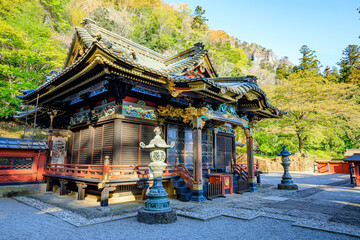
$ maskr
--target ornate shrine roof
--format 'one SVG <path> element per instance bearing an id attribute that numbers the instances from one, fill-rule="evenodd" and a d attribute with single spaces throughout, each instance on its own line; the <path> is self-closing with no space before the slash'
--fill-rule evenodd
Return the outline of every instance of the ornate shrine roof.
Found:
<path id="1" fill-rule="evenodd" d="M 76 27 L 74 37 L 63 69 L 59 72 L 52 75 L 40 86 L 36 89 L 24 91 L 22 95 L 16 97 L 26 100 L 31 100 L 32 105 L 37 95 L 50 97 L 49 93 L 55 89 L 65 88 L 67 84 L 99 65 L 106 66 L 115 70 L 107 70 L 122 76 L 134 76 L 130 79 L 142 78 L 149 82 L 153 82 L 161 86 L 169 91 L 178 91 L 178 85 L 186 85 L 189 91 L 193 91 L 208 97 L 213 97 L 229 103 L 236 102 L 240 99 L 245 97 L 250 101 L 257 99 L 259 102 L 259 110 L 264 112 L 263 116 L 272 117 L 277 117 L 287 113 L 279 110 L 268 102 L 265 94 L 258 86 L 256 82 L 256 77 L 252 76 L 232 77 L 219 77 L 214 68 L 209 58 L 207 51 L 202 43 L 196 43 L 193 47 L 189 49 L 169 57 L 163 55 L 98 26 L 91 19 L 85 19 L 83 23 L 83 27 Z M 204 69 L 203 75 L 192 70 L 198 67 Z M 253 106 L 246 103 L 243 107 L 245 108 Z M 239 107 L 244 103 L 238 102 Z M 198 83 L 203 85 L 199 87 Z M 182 89 L 181 92 L 186 91 Z"/>

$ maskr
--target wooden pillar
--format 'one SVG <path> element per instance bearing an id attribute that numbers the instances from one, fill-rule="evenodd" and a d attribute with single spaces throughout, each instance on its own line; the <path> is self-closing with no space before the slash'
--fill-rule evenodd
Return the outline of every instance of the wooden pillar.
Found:
<path id="1" fill-rule="evenodd" d="M 49 115 L 50 119 L 49 127 L 48 132 L 49 132 L 48 139 L 48 146 L 51 146 L 49 145 L 51 138 L 51 134 L 53 131 L 53 122 L 54 118 L 57 114 L 57 110 L 52 110 L 46 113 Z"/>
<path id="2" fill-rule="evenodd" d="M 218 167 L 217 164 L 217 148 L 218 148 L 217 144 L 217 140 L 218 128 L 216 128 L 214 129 L 213 140 L 213 169 L 216 169 Z"/>
<path id="3" fill-rule="evenodd" d="M 51 178 L 46 178 L 46 191 L 51 191 L 52 193 L 53 189 L 53 180 L 49 179 Z"/>
<path id="4" fill-rule="evenodd" d="M 101 207 L 104 207 L 108 206 L 109 202 L 109 195 L 110 191 L 113 191 L 117 188 L 113 187 L 104 187 L 101 192 Z"/>
<path id="5" fill-rule="evenodd" d="M 78 195 L 77 199 L 80 200 L 84 200 L 85 198 L 85 189 L 87 186 L 85 183 L 81 182 L 76 182 L 76 184 L 78 188 Z"/>
<path id="6" fill-rule="evenodd" d="M 360 165 L 357 161 L 356 164 L 354 161 L 354 165 L 355 181 L 355 186 L 358 187 L 360 186 L 360 174 L 359 169 Z"/>
<path id="7" fill-rule="evenodd" d="M 54 114 L 50 114 L 50 121 L 49 132 L 52 132 L 53 130 L 53 124 Z"/>
<path id="8" fill-rule="evenodd" d="M 349 163 L 349 168 L 350 182 L 352 184 L 354 184 L 354 177 L 353 179 L 354 173 L 354 166 L 352 162 Z"/>
<path id="9" fill-rule="evenodd" d="M 251 191 L 255 191 L 259 189 L 256 188 L 256 183 L 254 166 L 253 147 L 253 143 L 252 128 L 250 127 L 249 129 L 245 129 L 244 131 L 246 136 L 247 144 L 247 151 L 248 169 L 248 178 L 249 188 Z"/>
<path id="10" fill-rule="evenodd" d="M 66 195 L 66 189 L 67 191 L 66 187 L 67 183 L 68 185 L 68 181 L 61 179 L 60 182 L 60 195 Z"/>
<path id="11" fill-rule="evenodd" d="M 191 200 L 192 201 L 201 202 L 206 201 L 206 199 L 203 194 L 202 170 L 202 138 L 201 134 L 202 130 L 202 121 L 201 117 L 197 116 L 193 118 L 193 177 L 194 181 L 193 186 L 193 194 Z"/>

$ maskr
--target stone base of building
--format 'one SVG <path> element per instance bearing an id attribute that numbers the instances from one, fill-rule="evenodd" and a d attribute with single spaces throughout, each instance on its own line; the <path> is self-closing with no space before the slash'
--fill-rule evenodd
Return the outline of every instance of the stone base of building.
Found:
<path id="1" fill-rule="evenodd" d="M 204 197 L 203 192 L 203 190 L 193 190 L 192 196 L 191 197 L 191 201 L 196 202 L 204 202 L 208 200 Z"/>
<path id="2" fill-rule="evenodd" d="M 140 222 L 148 224 L 168 224 L 176 222 L 177 220 L 176 210 L 171 208 L 171 209 L 164 211 L 150 211 L 143 209 L 138 210 L 137 220 Z"/>
<path id="3" fill-rule="evenodd" d="M 256 184 L 255 182 L 251 182 L 251 184 L 249 181 L 249 190 L 253 192 L 258 191 L 258 187 L 257 189 Z"/>
<path id="4" fill-rule="evenodd" d="M 278 184 L 278 189 L 283 190 L 298 190 L 298 186 L 294 184 L 290 185 L 286 184 Z"/>

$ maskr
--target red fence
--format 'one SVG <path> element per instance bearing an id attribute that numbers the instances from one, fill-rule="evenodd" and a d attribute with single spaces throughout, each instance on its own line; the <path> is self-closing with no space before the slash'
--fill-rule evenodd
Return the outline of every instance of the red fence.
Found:
<path id="1" fill-rule="evenodd" d="M 17 182 L 26 182 L 39 181 L 43 180 L 44 167 L 46 162 L 46 151 L 38 150 L 4 149 L 0 149 L 0 183 Z"/>
<path id="2" fill-rule="evenodd" d="M 318 165 L 318 172 L 321 173 L 349 173 L 349 163 L 342 161 L 321 160 L 317 160 L 316 162 Z"/>

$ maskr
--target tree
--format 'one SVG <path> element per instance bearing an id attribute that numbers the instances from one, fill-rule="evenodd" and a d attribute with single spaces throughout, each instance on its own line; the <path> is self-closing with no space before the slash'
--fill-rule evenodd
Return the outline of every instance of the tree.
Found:
<path id="1" fill-rule="evenodd" d="M 357 132 L 360 126 L 360 106 L 356 102 L 360 94 L 359 89 L 356 85 L 350 84 L 332 82 L 318 74 L 316 70 L 310 71 L 299 71 L 292 74 L 279 85 L 273 87 L 267 91 L 270 102 L 281 109 L 289 113 L 282 119 L 278 120 L 274 129 L 274 124 L 269 127 L 271 133 L 277 127 L 279 133 L 288 135 L 295 135 L 298 142 L 298 149 L 300 153 L 304 153 L 306 147 L 310 145 L 314 149 L 320 149 L 326 151 L 332 150 L 336 152 L 343 152 L 350 143 L 355 144 Z"/>
<path id="2" fill-rule="evenodd" d="M 300 50 L 300 52 L 302 55 L 302 57 L 298 60 L 300 60 L 299 69 L 304 70 L 314 70 L 319 71 L 320 66 L 320 62 L 321 61 L 317 60 L 317 56 L 315 55 L 315 51 L 309 49 L 307 45 L 303 45 Z"/>
<path id="3" fill-rule="evenodd" d="M 336 67 L 333 67 L 331 70 L 329 66 L 328 66 L 324 69 L 324 73 L 323 75 L 325 79 L 326 77 L 329 81 L 334 82 L 338 82 L 339 80 L 339 75 L 338 71 Z"/>
<path id="4" fill-rule="evenodd" d="M 15 97 L 21 94 L 21 90 L 26 90 L 35 88 L 40 85 L 45 78 L 44 76 L 49 73 L 51 69 L 59 69 L 62 65 L 62 63 L 66 56 L 66 50 L 62 48 L 61 44 L 55 39 L 52 26 L 43 21 L 49 15 L 41 6 L 40 4 L 34 1 L 8 0 L 0 1 L 0 101 L 0 118 L 9 118 L 22 108 L 21 101 Z M 62 24 L 59 20 L 59 31 L 63 31 L 66 24 Z"/>
<path id="5" fill-rule="evenodd" d="M 290 74 L 291 70 L 290 71 L 289 67 L 284 64 L 283 65 L 278 67 L 276 70 L 276 77 L 280 80 L 286 79 Z"/>
<path id="6" fill-rule="evenodd" d="M 348 45 L 343 52 L 343 56 L 341 60 L 338 64 L 340 67 L 340 80 L 341 82 L 345 82 L 356 81 L 356 78 L 358 74 L 360 67 L 360 47 L 357 45 Z"/>
<path id="7" fill-rule="evenodd" d="M 201 26 L 207 21 L 209 20 L 204 16 L 205 14 L 205 10 L 203 10 L 201 6 L 197 6 L 194 12 L 195 18 L 194 16 L 193 23 L 193 27 Z"/>

